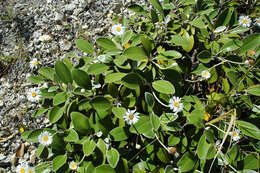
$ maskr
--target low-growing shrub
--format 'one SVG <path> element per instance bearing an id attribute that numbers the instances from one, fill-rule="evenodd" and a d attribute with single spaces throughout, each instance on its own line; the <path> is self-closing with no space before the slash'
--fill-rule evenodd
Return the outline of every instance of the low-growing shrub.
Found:
<path id="1" fill-rule="evenodd" d="M 110 28 L 113 36 L 96 39 L 97 48 L 82 38 L 75 40 L 76 46 L 88 56 L 80 57 L 78 64 L 73 65 L 68 58 L 56 62 L 54 68 L 48 67 L 43 67 L 38 70 L 38 75 L 29 77 L 30 81 L 36 84 L 41 84 L 45 83 L 45 87 L 31 89 L 28 95 L 29 101 L 41 102 L 41 108 L 35 112 L 32 116 L 36 117 L 46 113 L 48 118 L 52 125 L 44 129 L 38 129 L 24 132 L 22 136 L 26 141 L 40 143 L 36 154 L 41 160 L 40 164 L 36 166 L 35 172 L 63 172 L 97 173 L 110 172 L 125 173 L 130 172 L 141 173 L 150 172 L 154 173 L 187 172 L 258 172 L 260 167 L 259 159 L 260 143 L 259 117 L 260 109 L 260 74 L 259 70 L 260 36 L 257 32 L 259 28 L 259 2 L 253 1 L 246 3 L 241 1 L 193 0 L 163 1 L 149 0 L 153 8 L 131 3 L 127 8 L 136 14 L 129 16 L 115 16 L 114 20 L 115 24 Z"/>

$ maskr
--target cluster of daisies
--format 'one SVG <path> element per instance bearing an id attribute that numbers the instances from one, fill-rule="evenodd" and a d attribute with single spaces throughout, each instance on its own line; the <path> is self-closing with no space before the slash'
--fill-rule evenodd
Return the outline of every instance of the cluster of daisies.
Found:
<path id="1" fill-rule="evenodd" d="M 252 19 L 250 17 L 246 16 L 240 16 L 239 19 L 239 24 L 244 27 L 250 27 L 252 22 Z M 255 25 L 259 27 L 260 27 L 260 17 L 259 17 L 255 19 Z"/>

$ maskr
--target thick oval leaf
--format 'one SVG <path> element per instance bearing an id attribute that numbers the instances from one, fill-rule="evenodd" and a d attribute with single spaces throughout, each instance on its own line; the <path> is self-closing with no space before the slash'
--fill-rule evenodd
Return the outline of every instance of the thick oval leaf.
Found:
<path id="1" fill-rule="evenodd" d="M 161 14 L 162 15 L 164 16 L 164 12 L 163 9 L 160 4 L 158 0 L 149 0 L 151 3 Z"/>
<path id="2" fill-rule="evenodd" d="M 203 63 L 209 63 L 211 60 L 211 53 L 209 51 L 205 50 L 201 51 L 197 56 L 198 60 Z"/>
<path id="3" fill-rule="evenodd" d="M 114 73 L 108 74 L 105 78 L 105 83 L 110 83 L 114 82 L 119 81 L 126 75 L 126 73 L 122 73 L 118 72 L 119 73 Z"/>
<path id="4" fill-rule="evenodd" d="M 88 134 L 90 129 L 89 118 L 86 116 L 78 112 L 72 112 L 71 115 L 71 119 L 74 126 L 74 129 L 80 133 L 86 135 Z"/>
<path id="5" fill-rule="evenodd" d="M 143 48 L 139 47 L 130 47 L 124 51 L 123 56 L 124 56 L 128 59 L 130 59 L 136 61 L 144 60 L 144 59 L 148 58 L 146 54 L 146 53 Z"/>
<path id="6" fill-rule="evenodd" d="M 97 112 L 101 117 L 99 118 L 104 118 L 105 114 L 106 116 L 108 112 L 109 114 L 110 109 L 111 111 L 112 106 L 109 100 L 108 101 L 105 97 L 99 96 L 98 96 L 94 98 L 90 101 L 90 103 L 92 106 Z"/>
<path id="7" fill-rule="evenodd" d="M 189 23 L 192 25 L 198 28 L 206 28 L 206 26 L 202 20 L 202 18 L 198 18 L 193 20 Z"/>
<path id="8" fill-rule="evenodd" d="M 137 13 L 138 14 L 142 13 L 143 15 L 145 12 L 145 10 L 143 9 L 144 8 L 136 4 L 133 4 L 127 7 L 127 8 L 132 11 Z"/>
<path id="9" fill-rule="evenodd" d="M 55 69 L 56 73 L 60 80 L 66 84 L 71 83 L 72 83 L 72 79 L 70 70 L 67 67 L 62 61 L 57 61 L 55 64 Z"/>
<path id="10" fill-rule="evenodd" d="M 173 35 L 171 38 L 171 42 L 175 44 L 175 45 L 182 46 L 189 46 L 189 42 L 181 36 L 177 35 Z"/>
<path id="11" fill-rule="evenodd" d="M 241 41 L 237 40 L 232 40 L 226 43 L 222 46 L 221 51 L 227 51 L 225 52 L 233 51 L 241 47 L 243 43 Z"/>
<path id="12" fill-rule="evenodd" d="M 159 129 L 160 125 L 160 119 L 156 114 L 152 113 L 151 112 L 150 117 L 151 123 L 154 130 L 157 131 Z"/>
<path id="13" fill-rule="evenodd" d="M 100 74 L 107 71 L 109 68 L 110 67 L 106 65 L 101 63 L 94 63 L 96 64 L 91 64 L 88 69 L 88 73 L 91 74 L 96 74 L 94 75 Z"/>
<path id="14" fill-rule="evenodd" d="M 83 147 L 83 151 L 86 156 L 88 156 L 92 154 L 96 147 L 96 144 L 94 140 L 90 140 L 88 139 L 84 142 Z"/>
<path id="15" fill-rule="evenodd" d="M 152 94 L 148 92 L 145 92 L 145 100 L 147 104 L 151 107 L 153 107 L 154 103 L 154 98 Z"/>
<path id="16" fill-rule="evenodd" d="M 45 82 L 44 77 L 36 75 L 32 76 L 28 76 L 30 77 L 28 78 L 31 83 L 36 84 L 40 84 Z"/>
<path id="17" fill-rule="evenodd" d="M 188 115 L 188 120 L 194 125 L 199 128 L 203 126 L 204 115 L 204 111 L 197 109 L 195 109 L 195 111 L 194 109 L 190 115 Z"/>
<path id="18" fill-rule="evenodd" d="M 250 154 L 246 156 L 243 161 L 243 165 L 244 169 L 249 169 L 247 170 L 252 169 L 252 170 L 254 169 L 258 169 L 259 167 L 259 156 L 256 155 L 258 154 Z"/>
<path id="19" fill-rule="evenodd" d="M 141 41 L 144 47 L 144 48 L 148 55 L 150 54 L 153 48 L 153 42 L 151 40 L 144 36 L 141 36 Z"/>
<path id="20" fill-rule="evenodd" d="M 159 81 L 154 81 L 152 84 L 153 88 L 157 91 L 161 93 L 168 94 L 173 94 L 175 93 L 175 89 L 173 85 L 168 81 L 164 80 L 157 80 Z"/>
<path id="21" fill-rule="evenodd" d="M 258 96 L 260 96 L 260 85 L 256 85 L 252 86 L 246 89 L 246 91 L 250 94 Z"/>
<path id="22" fill-rule="evenodd" d="M 114 141 L 122 141 L 127 139 L 128 138 L 127 133 L 125 128 L 121 127 L 117 127 L 113 129 L 109 132 L 111 136 L 112 136 Z"/>
<path id="23" fill-rule="evenodd" d="M 47 67 L 43 67 L 39 69 L 38 72 L 40 74 L 46 78 L 51 80 L 55 80 L 54 79 L 55 70 L 53 68 Z"/>
<path id="24" fill-rule="evenodd" d="M 48 118 L 51 123 L 54 123 L 58 121 L 63 115 L 64 111 L 64 107 L 60 107 L 56 106 L 52 108 L 48 113 Z"/>
<path id="25" fill-rule="evenodd" d="M 168 138 L 168 146 L 174 146 L 178 144 L 180 142 L 180 138 L 176 136 L 172 135 Z"/>
<path id="26" fill-rule="evenodd" d="M 142 80 L 141 79 L 137 73 L 130 73 L 128 74 L 122 78 L 122 81 L 124 85 L 128 88 L 133 89 L 138 89 L 141 84 L 142 84 Z"/>
<path id="27" fill-rule="evenodd" d="M 53 99 L 53 105 L 55 106 L 63 103 L 66 102 L 67 98 L 67 93 L 66 92 L 63 92 L 56 94 Z"/>
<path id="28" fill-rule="evenodd" d="M 163 55 L 174 59 L 177 59 L 182 57 L 182 54 L 177 51 L 173 50 L 169 50 L 169 51 L 162 52 Z"/>
<path id="29" fill-rule="evenodd" d="M 108 165 L 106 164 L 96 167 L 95 172 L 96 173 L 116 173 L 116 171 Z"/>
<path id="30" fill-rule="evenodd" d="M 83 88 L 88 90 L 92 88 L 91 80 L 89 76 L 85 71 L 76 69 L 73 69 L 72 71 L 72 75 L 73 79 L 77 84 L 78 85 Z"/>
<path id="31" fill-rule="evenodd" d="M 167 165 L 165 168 L 164 173 L 175 173 L 175 169 L 174 166 L 170 165 Z"/>
<path id="32" fill-rule="evenodd" d="M 79 137 L 77 133 L 74 129 L 69 129 L 65 131 L 66 136 L 64 137 L 64 141 L 69 142 L 75 142 L 79 140 Z"/>
<path id="33" fill-rule="evenodd" d="M 52 164 L 53 162 L 53 171 L 56 171 L 60 168 L 65 164 L 67 160 L 67 156 L 65 155 L 59 155 L 54 158 Z"/>
<path id="34" fill-rule="evenodd" d="M 86 40 L 78 39 L 79 40 L 75 40 L 75 43 L 78 48 L 82 51 L 89 54 L 93 54 L 94 53 L 94 49 L 92 45 L 88 42 Z"/>
<path id="35" fill-rule="evenodd" d="M 114 168 L 117 166 L 120 156 L 119 152 L 115 149 L 113 148 L 111 148 L 111 149 L 107 151 L 106 156 L 108 162 L 111 167 Z"/>
<path id="36" fill-rule="evenodd" d="M 207 156 L 209 150 L 211 146 L 211 144 L 207 143 L 205 135 L 202 135 L 199 141 L 197 148 L 197 153 L 199 158 L 203 160 L 205 160 Z"/>
<path id="37" fill-rule="evenodd" d="M 150 138 L 154 138 L 155 136 L 152 130 L 153 128 L 153 127 L 150 120 L 149 116 L 140 116 L 140 117 L 137 123 L 131 126 L 129 130 L 130 130 L 131 133 L 142 134 L 147 137 Z"/>
<path id="38" fill-rule="evenodd" d="M 243 54 L 250 50 L 254 50 L 256 48 L 260 45 L 260 34 L 252 34 L 248 36 L 243 40 L 243 45 L 240 50 L 239 54 Z"/>
<path id="39" fill-rule="evenodd" d="M 114 42 L 108 38 L 100 38 L 96 40 L 97 44 L 105 49 L 112 50 L 118 49 L 117 48 Z"/>
<path id="40" fill-rule="evenodd" d="M 229 23 L 232 16 L 232 14 L 234 10 L 234 8 L 232 7 L 225 9 L 218 17 L 215 23 L 215 27 L 223 26 L 227 26 Z"/>
<path id="41" fill-rule="evenodd" d="M 242 133 L 253 138 L 260 140 L 260 129 L 253 124 L 250 123 L 245 121 L 237 120 L 236 123 L 239 129 L 239 131 L 240 129 Z"/>
<path id="42" fill-rule="evenodd" d="M 114 107 L 113 106 L 112 111 L 116 117 L 121 118 L 123 118 L 124 114 L 125 116 L 126 109 L 123 107 Z"/>
<path id="43" fill-rule="evenodd" d="M 187 172 L 193 169 L 194 166 L 196 162 L 196 160 L 192 154 L 188 152 L 187 151 L 177 163 L 177 165 L 179 168 L 181 172 Z"/>

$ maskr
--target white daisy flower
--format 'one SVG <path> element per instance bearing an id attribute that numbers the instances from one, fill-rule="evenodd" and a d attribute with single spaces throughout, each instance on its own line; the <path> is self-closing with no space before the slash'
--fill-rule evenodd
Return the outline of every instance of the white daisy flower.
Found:
<path id="1" fill-rule="evenodd" d="M 36 58 L 33 58 L 30 62 L 30 67 L 31 69 L 38 68 L 36 67 L 40 64 L 39 63 Z"/>
<path id="2" fill-rule="evenodd" d="M 25 173 L 27 168 L 29 167 L 23 163 L 22 163 L 18 165 L 16 169 L 16 172 L 19 173 Z"/>
<path id="3" fill-rule="evenodd" d="M 177 97 L 173 96 L 175 97 L 172 97 L 169 101 L 169 105 L 170 109 L 172 109 L 174 113 L 177 113 L 182 111 L 183 109 L 183 103 L 181 103 L 181 98 Z"/>
<path id="4" fill-rule="evenodd" d="M 41 133 L 38 137 L 38 139 L 40 143 L 41 144 L 45 146 L 47 146 L 51 144 L 52 142 L 52 136 L 49 132 L 45 131 Z"/>
<path id="5" fill-rule="evenodd" d="M 39 40 L 43 42 L 45 41 L 49 41 L 51 39 L 50 35 L 43 35 L 39 37 Z"/>
<path id="6" fill-rule="evenodd" d="M 260 26 L 260 17 L 259 17 L 255 19 L 255 26 L 256 24 L 259 28 Z"/>
<path id="7" fill-rule="evenodd" d="M 70 161 L 69 168 L 72 170 L 76 170 L 78 166 L 73 160 L 71 163 Z"/>
<path id="8" fill-rule="evenodd" d="M 235 128 L 233 132 L 229 132 L 229 134 L 232 138 L 234 141 L 238 141 L 240 139 L 240 135 L 238 134 L 240 134 L 240 130 L 236 129 Z"/>
<path id="9" fill-rule="evenodd" d="M 244 27 L 250 27 L 251 23 L 251 19 L 247 16 L 240 16 L 239 19 L 239 24 Z"/>
<path id="10" fill-rule="evenodd" d="M 27 99 L 32 102 L 36 102 L 40 100 L 40 90 L 37 88 L 30 88 L 27 94 Z"/>
<path id="11" fill-rule="evenodd" d="M 131 125 L 137 123 L 139 119 L 139 113 L 136 112 L 136 110 L 129 110 L 129 108 L 126 112 L 126 113 L 123 117 L 125 120 L 127 124 Z"/>
<path id="12" fill-rule="evenodd" d="M 118 25 L 113 25 L 112 28 L 112 32 L 115 36 L 116 35 L 120 36 L 124 34 L 125 27 L 124 27 L 120 24 L 116 24 Z"/>
<path id="13" fill-rule="evenodd" d="M 26 173 L 35 173 L 35 168 L 33 167 L 29 167 L 26 169 Z"/>
<path id="14" fill-rule="evenodd" d="M 201 74 L 202 78 L 207 79 L 209 79 L 211 76 L 210 72 L 206 70 L 202 71 Z"/>
<path id="15" fill-rule="evenodd" d="M 218 33 L 224 31 L 226 28 L 226 26 L 221 26 L 217 27 L 214 31 L 214 33 Z"/>

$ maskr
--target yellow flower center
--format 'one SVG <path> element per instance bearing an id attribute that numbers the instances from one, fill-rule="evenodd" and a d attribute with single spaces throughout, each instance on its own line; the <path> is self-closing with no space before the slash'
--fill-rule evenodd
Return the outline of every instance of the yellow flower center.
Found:
<path id="1" fill-rule="evenodd" d="M 24 128 L 22 127 L 20 127 L 20 133 L 23 133 L 24 132 Z"/>
<path id="2" fill-rule="evenodd" d="M 148 58 L 146 58 L 141 61 L 145 62 L 148 62 Z"/>
<path id="3" fill-rule="evenodd" d="M 209 75 L 206 71 L 203 75 L 204 77 L 208 77 Z"/>
<path id="4" fill-rule="evenodd" d="M 178 104 L 180 103 L 175 101 L 173 104 L 173 106 L 178 107 L 179 107 L 180 104 Z"/>
<path id="5" fill-rule="evenodd" d="M 157 60 L 157 63 L 160 64 L 165 64 L 164 60 Z"/>
<path id="6" fill-rule="evenodd" d="M 35 92 L 33 92 L 31 93 L 32 97 L 36 97 L 37 93 Z"/>
<path id="7" fill-rule="evenodd" d="M 248 20 L 247 19 L 243 19 L 243 23 L 246 24 L 248 23 Z"/>
<path id="8" fill-rule="evenodd" d="M 120 32 L 121 31 L 121 27 L 116 27 L 116 31 Z"/>
<path id="9" fill-rule="evenodd" d="M 37 66 L 38 64 L 37 60 L 36 62 L 35 60 L 33 63 L 34 66 Z"/>
<path id="10" fill-rule="evenodd" d="M 237 132 L 234 131 L 233 133 L 233 137 L 234 137 L 238 136 Z"/>
<path id="11" fill-rule="evenodd" d="M 72 163 L 71 166 L 72 169 L 74 169 L 78 166 L 74 163 Z"/>
<path id="12" fill-rule="evenodd" d="M 126 49 L 130 47 L 130 43 L 129 42 L 125 44 L 124 47 Z"/>
<path id="13" fill-rule="evenodd" d="M 34 171 L 33 170 L 29 170 L 28 173 L 34 173 Z"/>
<path id="14" fill-rule="evenodd" d="M 43 136 L 43 141 L 47 142 L 49 138 L 48 136 Z"/>
<path id="15" fill-rule="evenodd" d="M 21 168 L 20 171 L 20 173 L 25 173 L 25 168 Z"/>
<path id="16" fill-rule="evenodd" d="M 131 113 L 129 116 L 129 120 L 130 118 L 132 120 L 134 117 L 133 113 L 132 115 Z"/>
<path id="17" fill-rule="evenodd" d="M 204 115 L 204 120 L 207 121 L 208 121 L 211 115 L 209 113 L 205 112 Z"/>

